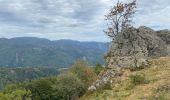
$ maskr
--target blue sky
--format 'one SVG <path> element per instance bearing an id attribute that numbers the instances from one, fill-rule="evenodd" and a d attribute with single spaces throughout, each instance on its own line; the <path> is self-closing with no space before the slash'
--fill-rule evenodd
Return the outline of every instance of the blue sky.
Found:
<path id="1" fill-rule="evenodd" d="M 7 37 L 7 38 L 28 36 L 29 37 L 34 37 L 47 38 L 51 40 L 66 39 L 70 39 L 84 41 L 107 41 L 109 40 L 103 32 L 105 25 L 104 15 L 106 15 L 111 6 L 114 5 L 117 0 L 0 0 L 0 37 Z M 170 0 L 137 0 L 138 5 L 137 12 L 134 18 L 134 26 L 139 27 L 137 26 L 143 25 L 148 26 L 155 29 L 170 29 Z M 127 2 L 131 0 L 122 0 L 120 1 Z"/>

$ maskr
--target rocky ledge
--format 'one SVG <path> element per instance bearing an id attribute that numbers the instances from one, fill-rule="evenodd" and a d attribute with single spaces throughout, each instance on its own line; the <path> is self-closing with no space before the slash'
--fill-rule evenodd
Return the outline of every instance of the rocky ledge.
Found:
<path id="1" fill-rule="evenodd" d="M 120 75 L 122 67 L 123 68 L 135 68 L 144 67 L 148 65 L 149 64 L 148 60 L 151 58 L 166 56 L 170 55 L 170 31 L 166 30 L 154 31 L 153 29 L 143 26 L 142 26 L 138 28 L 133 28 L 133 27 L 128 29 L 123 32 L 118 34 L 114 41 L 112 41 L 112 44 L 110 49 L 106 57 L 106 64 L 107 62 L 106 68 L 104 72 L 100 73 L 98 80 L 93 83 L 89 89 L 90 90 L 95 90 L 101 87 L 105 84 L 109 82 L 112 82 L 117 75 Z"/>

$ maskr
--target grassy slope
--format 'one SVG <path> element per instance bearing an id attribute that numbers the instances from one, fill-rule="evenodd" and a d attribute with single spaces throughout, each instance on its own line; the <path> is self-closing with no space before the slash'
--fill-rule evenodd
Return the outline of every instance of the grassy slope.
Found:
<path id="1" fill-rule="evenodd" d="M 170 57 L 163 57 L 159 59 L 155 59 L 151 61 L 151 64 L 149 68 L 146 68 L 138 71 L 134 71 L 132 72 L 128 70 L 124 70 L 123 75 L 115 79 L 117 80 L 112 84 L 112 88 L 107 90 L 106 89 L 100 90 L 97 91 L 92 93 L 87 93 L 83 98 L 82 96 L 81 100 L 170 100 Z M 133 75 L 144 75 L 146 81 L 147 81 L 146 83 L 134 85 L 130 79 L 130 75 L 131 77 Z"/>

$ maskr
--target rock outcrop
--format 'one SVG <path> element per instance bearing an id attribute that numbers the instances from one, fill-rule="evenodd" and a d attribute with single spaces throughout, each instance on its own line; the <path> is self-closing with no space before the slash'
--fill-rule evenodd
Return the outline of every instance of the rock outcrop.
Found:
<path id="1" fill-rule="evenodd" d="M 121 71 L 120 70 L 122 69 L 118 68 L 116 69 L 106 69 L 98 75 L 98 79 L 87 89 L 91 91 L 92 91 L 102 87 L 106 85 L 105 84 L 109 83 L 109 84 L 113 82 L 112 78 L 113 79 L 115 77 L 120 75 L 121 73 L 120 74 Z"/>
<path id="2" fill-rule="evenodd" d="M 105 84 L 109 82 L 111 82 L 112 79 L 121 73 L 121 69 L 126 67 L 135 68 L 143 67 L 148 65 L 148 60 L 149 58 L 165 56 L 170 55 L 170 31 L 167 30 L 155 31 L 147 27 L 143 26 L 142 26 L 138 28 L 130 28 L 127 30 L 121 33 L 120 32 L 112 43 L 110 50 L 107 55 L 106 58 L 106 70 L 102 73 L 99 76 L 98 80 L 93 83 L 91 87 L 89 87 L 89 90 L 96 90 L 96 89 L 101 87 Z"/>
<path id="3" fill-rule="evenodd" d="M 170 31 L 168 30 L 159 30 L 161 31 L 157 31 L 157 36 L 159 36 L 167 45 L 167 49 L 169 57 L 170 55 Z"/>
<path id="4" fill-rule="evenodd" d="M 168 30 L 162 30 L 155 32 L 157 33 L 157 37 L 158 35 L 165 43 L 166 41 L 166 44 L 170 45 L 170 31 Z"/>
<path id="5" fill-rule="evenodd" d="M 106 59 L 107 64 L 109 64 L 106 66 L 110 68 L 115 67 L 137 67 L 146 66 L 148 63 L 148 59 L 151 57 L 159 57 L 168 55 L 168 47 L 166 42 L 170 43 L 169 42 L 169 39 L 165 38 L 162 37 L 164 37 L 164 33 L 159 36 L 158 37 L 158 33 L 151 29 L 147 27 L 142 26 L 137 29 L 135 28 L 131 28 L 119 34 L 113 42 L 110 50 L 107 56 L 108 56 Z"/>

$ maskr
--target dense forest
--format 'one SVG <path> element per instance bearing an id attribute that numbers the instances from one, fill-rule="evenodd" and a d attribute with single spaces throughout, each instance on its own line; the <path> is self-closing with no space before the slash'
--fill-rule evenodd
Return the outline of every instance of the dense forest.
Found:
<path id="1" fill-rule="evenodd" d="M 6 85 L 14 83 L 27 82 L 33 80 L 42 78 L 47 77 L 54 76 L 59 74 L 60 71 L 61 73 L 61 69 L 56 68 L 52 68 L 48 67 L 46 68 L 38 67 L 36 68 L 0 68 L 0 90 L 6 86 Z"/>

